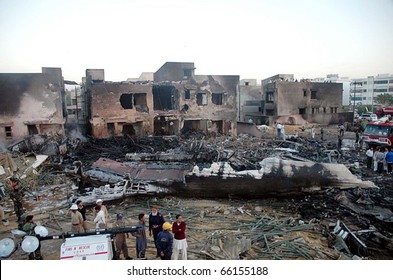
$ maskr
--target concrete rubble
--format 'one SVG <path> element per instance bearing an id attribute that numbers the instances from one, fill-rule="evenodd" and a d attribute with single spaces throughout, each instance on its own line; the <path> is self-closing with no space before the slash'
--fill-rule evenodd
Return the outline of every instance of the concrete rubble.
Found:
<path id="1" fill-rule="evenodd" d="M 173 221 L 176 214 L 181 213 L 187 222 L 187 238 L 189 245 L 189 259 L 391 259 L 393 255 L 393 177 L 379 176 L 366 169 L 364 151 L 352 144 L 351 135 L 341 151 L 337 151 L 334 130 L 329 140 L 329 129 L 324 130 L 327 140 L 311 139 L 298 130 L 290 140 L 281 140 L 274 137 L 274 130 L 261 126 L 262 137 L 253 137 L 248 135 L 208 137 L 200 133 L 189 134 L 187 138 L 168 136 L 159 137 L 92 139 L 84 142 L 79 139 L 69 138 L 65 139 L 37 135 L 20 141 L 1 153 L 0 177 L 7 190 L 8 180 L 12 173 L 16 174 L 26 192 L 25 207 L 29 213 L 35 213 L 37 222 L 48 227 L 51 233 L 68 232 L 71 226 L 67 210 L 71 199 L 104 185 L 112 188 L 117 184 L 150 184 L 156 187 L 155 192 L 134 195 L 106 201 L 113 223 L 116 213 L 124 213 L 129 224 L 135 224 L 138 213 L 143 212 L 148 213 L 152 204 L 158 204 L 166 220 Z M 5 198 L 4 203 L 6 215 L 10 221 L 0 232 L 2 238 L 8 236 L 11 229 L 16 228 L 11 200 Z M 60 241 L 45 241 L 42 250 L 47 259 L 57 259 Z M 84 186 L 79 188 L 75 169 L 75 161 L 80 161 L 83 166 L 82 180 Z M 93 209 L 88 208 L 88 218 L 92 229 Z M 134 239 L 128 239 L 130 252 L 134 252 Z M 24 259 L 23 253 L 15 253 L 11 259 Z M 154 251 L 150 240 L 148 253 L 154 258 Z"/>

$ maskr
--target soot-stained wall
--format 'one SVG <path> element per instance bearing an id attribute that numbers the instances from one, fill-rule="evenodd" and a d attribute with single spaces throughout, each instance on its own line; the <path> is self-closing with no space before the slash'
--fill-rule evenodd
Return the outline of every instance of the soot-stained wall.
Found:
<path id="1" fill-rule="evenodd" d="M 33 131 L 40 133 L 63 133 L 63 125 L 64 123 L 62 101 L 63 91 L 63 81 L 60 68 L 43 68 L 43 73 L 0 73 L 0 139 L 8 143 L 12 142 L 20 138 L 28 135 Z"/>

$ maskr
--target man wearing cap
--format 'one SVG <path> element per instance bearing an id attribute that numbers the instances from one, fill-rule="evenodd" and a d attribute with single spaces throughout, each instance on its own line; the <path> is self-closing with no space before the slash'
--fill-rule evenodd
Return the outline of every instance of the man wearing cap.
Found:
<path id="1" fill-rule="evenodd" d="M 96 215 L 94 219 L 94 223 L 96 224 L 96 229 L 104 229 L 106 228 L 106 224 L 105 215 L 101 208 L 101 206 L 97 205 L 96 204 L 95 209 Z"/>
<path id="2" fill-rule="evenodd" d="M 71 208 L 70 206 L 71 214 L 71 232 L 76 233 L 84 232 L 83 231 L 83 219 L 82 214 L 78 211 L 78 207 L 76 204 L 72 204 Z"/>
<path id="3" fill-rule="evenodd" d="M 128 249 L 128 247 L 126 241 L 126 233 L 117 233 L 114 239 L 115 243 L 115 259 L 120 259 L 120 255 L 122 251 L 123 252 L 124 258 L 127 260 L 133 259 L 129 256 Z M 125 227 L 125 223 L 123 219 L 123 215 L 119 213 L 119 214 L 116 215 L 116 227 L 119 228 L 123 228 Z"/>
<path id="4" fill-rule="evenodd" d="M 157 241 L 157 236 L 160 231 L 162 231 L 162 225 L 163 225 L 165 221 L 163 216 L 162 214 L 158 212 L 158 206 L 154 205 L 153 207 L 152 205 L 152 211 L 149 215 L 149 233 L 150 237 L 153 235 L 155 246 L 157 249 L 156 239 Z M 157 258 L 159 255 L 157 251 L 157 253 Z"/>
<path id="5" fill-rule="evenodd" d="M 173 237 L 171 233 L 170 232 L 172 228 L 172 226 L 169 222 L 165 222 L 163 225 L 163 231 L 159 232 L 157 236 L 157 250 L 162 261 L 163 260 L 171 260 L 172 250 L 173 241 Z"/>
<path id="6" fill-rule="evenodd" d="M 102 199 L 98 199 L 96 202 L 96 206 L 97 205 L 101 207 L 101 211 L 104 213 L 105 221 L 105 226 L 107 226 L 109 219 L 109 214 L 107 208 L 103 203 L 103 200 Z"/>
<path id="7" fill-rule="evenodd" d="M 29 235 L 35 236 L 34 228 L 37 226 L 35 222 L 33 220 L 34 215 L 28 215 L 27 214 L 25 223 L 23 226 L 22 230 L 24 231 Z M 39 245 L 37 249 L 29 254 L 29 260 L 41 260 L 43 259 L 41 254 L 40 247 L 41 247 L 39 242 Z"/>

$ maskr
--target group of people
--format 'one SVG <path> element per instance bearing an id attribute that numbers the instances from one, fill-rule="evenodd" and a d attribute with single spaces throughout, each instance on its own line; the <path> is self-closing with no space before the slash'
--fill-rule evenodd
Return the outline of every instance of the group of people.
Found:
<path id="1" fill-rule="evenodd" d="M 383 147 L 378 149 L 379 148 L 370 147 L 369 148 L 366 152 L 366 158 L 367 168 L 372 170 L 380 174 L 384 173 L 385 172 L 388 174 L 393 174 L 393 153 L 392 148 Z"/>
<path id="2" fill-rule="evenodd" d="M 178 260 L 180 255 L 182 260 L 187 260 L 187 244 L 185 232 L 186 230 L 186 224 L 183 220 L 182 215 L 177 215 L 175 222 L 171 223 L 167 222 L 162 214 L 158 210 L 158 206 L 153 206 L 151 212 L 148 216 L 148 228 L 149 236 L 153 238 L 155 247 L 157 252 L 156 257 L 160 257 L 163 260 Z M 137 230 L 131 234 L 136 238 L 136 257 L 144 260 L 147 248 L 146 221 L 146 214 L 140 213 L 136 224 Z M 75 204 L 72 204 L 70 208 L 71 220 L 71 232 L 79 233 L 88 231 L 86 220 L 86 209 L 83 205 L 82 201 L 78 200 Z M 95 209 L 95 216 L 94 221 L 96 230 L 105 229 L 108 227 L 109 216 L 108 211 L 102 199 L 97 199 Z M 119 259 L 122 253 L 125 259 L 132 259 L 129 255 L 126 239 L 129 234 L 123 233 L 117 233 L 114 239 L 115 249 L 115 259 Z M 115 227 L 120 228 L 125 228 L 125 223 L 123 214 L 117 213 Z"/>
<path id="3" fill-rule="evenodd" d="M 163 215 L 158 210 L 158 206 L 153 206 L 152 211 L 149 215 L 148 227 L 149 237 L 153 236 L 155 247 L 157 252 L 156 257 L 159 257 L 163 260 L 178 260 L 181 252 L 181 260 L 187 260 L 187 244 L 185 232 L 186 230 L 186 224 L 183 220 L 182 214 L 176 215 L 176 221 L 172 223 L 166 222 Z M 145 255 L 147 247 L 147 243 L 145 221 L 145 214 L 141 213 L 138 217 L 139 222 L 135 225 L 139 227 L 137 232 L 133 233 L 136 238 L 136 253 L 138 258 L 145 258 Z"/>

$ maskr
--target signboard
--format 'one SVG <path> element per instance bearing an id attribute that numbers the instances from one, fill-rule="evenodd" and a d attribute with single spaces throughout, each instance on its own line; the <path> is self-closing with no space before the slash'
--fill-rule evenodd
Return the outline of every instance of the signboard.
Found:
<path id="1" fill-rule="evenodd" d="M 105 235 L 98 235 L 66 238 L 60 249 L 60 259 L 63 260 L 109 260 L 113 258 L 113 252 L 112 247 L 111 238 L 109 234 Z"/>

